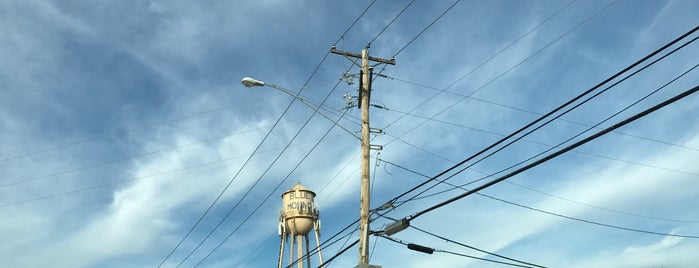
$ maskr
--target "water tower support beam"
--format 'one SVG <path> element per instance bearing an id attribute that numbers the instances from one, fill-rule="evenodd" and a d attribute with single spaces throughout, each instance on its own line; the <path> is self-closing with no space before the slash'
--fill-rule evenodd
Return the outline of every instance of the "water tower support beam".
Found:
<path id="1" fill-rule="evenodd" d="M 286 241 L 286 233 L 283 229 L 282 231 L 281 238 L 281 242 L 279 255 L 278 264 L 278 268 L 281 268 L 282 266 L 283 260 L 282 262 L 284 251 L 284 245 Z"/>
<path id="2" fill-rule="evenodd" d="M 317 224 L 316 227 L 314 231 L 317 245 L 317 250 L 319 257 L 320 263 L 319 267 L 324 268 L 323 264 L 323 260 L 322 255 L 320 248 L 320 243 L 319 239 L 320 233 L 318 226 Z"/>

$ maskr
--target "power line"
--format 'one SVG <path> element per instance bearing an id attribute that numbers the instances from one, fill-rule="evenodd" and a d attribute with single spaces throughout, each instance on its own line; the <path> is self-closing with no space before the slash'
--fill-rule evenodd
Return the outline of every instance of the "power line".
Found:
<path id="1" fill-rule="evenodd" d="M 143 176 L 128 178 L 107 183 L 94 185 L 82 188 L 80 188 L 64 192 L 28 199 L 0 205 L 0 208 L 8 207 L 32 202 L 54 198 L 62 196 L 84 192 L 101 188 L 125 183 L 148 178 L 170 174 L 184 171 L 225 162 L 244 157 L 249 157 L 251 154 L 242 155 L 226 158 L 219 159 L 214 161 L 206 162 L 195 165 L 159 172 Z M 274 148 L 257 152 L 260 153 L 273 152 L 282 148 Z M 310 142 L 296 144 L 293 146 L 298 146 L 312 143 Z"/>
<path id="2" fill-rule="evenodd" d="M 561 200 L 609 212 L 642 218 L 671 222 L 692 223 L 698 223 L 698 221 L 689 220 L 673 219 L 664 218 L 644 215 L 613 209 L 603 207 L 582 202 L 574 200 L 548 193 L 529 187 L 509 181 L 505 181 L 505 183 L 511 184 L 517 187 L 533 192 Z M 381 162 L 391 165 L 409 172 L 426 178 L 431 178 L 424 174 L 384 159 L 381 159 Z M 401 204 L 410 201 L 422 199 L 459 188 L 457 185 L 453 188 L 448 190 L 438 192 L 434 194 L 426 195 L 417 197 L 398 203 Z M 436 154 L 410 144 L 416 148 L 426 151 L 434 156 L 438 157 L 452 163 L 453 161 Z M 474 170 L 475 171 L 482 174 L 492 176 L 492 174 L 488 174 L 482 171 Z M 468 183 L 459 187 L 463 187 L 472 182 Z M 444 183 L 451 185 L 449 182 L 445 182 Z M 442 183 L 440 179 L 438 183 Z"/>
<path id="3" fill-rule="evenodd" d="M 344 39 L 345 36 L 354 26 L 365 14 L 373 5 L 376 1 L 377 0 L 372 0 L 372 1 L 363 11 L 350 25 L 340 36 L 335 42 L 333 45 L 335 46 L 340 40 Z"/>
<path id="4" fill-rule="evenodd" d="M 511 263 L 495 260 L 488 259 L 470 255 L 463 254 L 445 250 L 437 249 L 421 246 L 434 252 L 446 253 L 463 257 L 484 261 L 501 264 L 510 266 L 530 268 L 533 267 L 545 267 L 537 265 L 535 266 L 529 265 L 524 265 L 515 263 Z M 412 245 L 416 244 L 406 242 L 389 236 L 383 235 L 378 235 L 378 236 L 386 239 L 393 242 L 407 246 Z"/>
<path id="5" fill-rule="evenodd" d="M 579 150 L 572 150 L 572 152 L 589 156 L 611 160 L 625 163 L 635 165 L 656 169 L 674 172 L 699 177 L 699 173 L 695 173 L 671 168 L 637 162 L 603 155 Z M 507 136 L 505 134 L 499 133 L 477 128 L 467 126 L 456 123 L 446 121 L 437 119 L 428 119 L 435 122 L 449 125 L 480 132 L 501 137 Z M 454 165 L 456 162 L 414 145 L 402 139 L 392 135 L 389 133 L 383 133 L 409 146 L 450 162 Z M 522 141 L 533 144 L 544 146 L 551 148 L 556 147 L 556 146 L 549 144 L 526 139 L 520 139 Z M 425 116 L 412 114 L 407 115 L 425 119 Z M 404 113 L 400 111 L 388 110 L 398 113 Z M 602 129 L 598 127 L 594 127 L 594 129 Z M 591 125 L 586 125 L 587 127 L 591 127 Z M 611 133 L 620 133 L 615 131 Z"/>
<path id="6" fill-rule="evenodd" d="M 591 224 L 600 226 L 629 231 L 650 234 L 666 236 L 689 238 L 699 238 L 699 236 L 683 235 L 656 232 L 608 224 L 593 221 L 574 217 L 548 211 L 524 205 L 485 194 L 476 192 L 477 195 L 494 200 L 522 208 L 523 208 L 554 216 Z M 392 163 L 391 162 L 390 164 L 417 175 L 425 177 L 430 177 L 420 172 Z M 472 191 L 472 189 L 468 189 L 461 185 L 455 185 L 446 181 L 440 180 L 440 183 L 444 183 L 457 189 L 461 189 L 465 191 Z M 396 221 L 396 219 L 384 216 L 383 217 Z M 653 218 L 656 219 L 663 219 L 661 218 Z M 411 225 L 410 227 L 415 227 Z M 383 162 L 389 163 L 385 161 Z"/>
<path id="7" fill-rule="evenodd" d="M 178 243 L 177 245 L 158 266 L 159 268 L 164 263 L 193 231 L 216 203 L 247 164 L 252 157 L 252 154 L 237 172 L 235 176 L 228 183 L 217 197 L 187 233 Z M 306 87 L 330 54 L 327 50 L 320 62 L 316 66 L 303 85 L 277 120 L 274 125 L 254 150 L 257 151 L 272 131 L 277 124 L 290 108 L 298 96 Z M 376 1 L 374 0 L 367 7 L 353 22 L 343 33 L 338 39 L 335 44 L 345 37 L 344 36 L 356 23 Z M 312 118 L 312 116 L 308 119 Z"/>
<path id="8" fill-rule="evenodd" d="M 445 91 L 468 76 L 472 73 L 491 61 L 495 58 L 530 34 L 557 15 L 577 1 L 578 0 L 572 0 L 560 8 L 550 15 L 516 39 L 506 46 L 501 49 L 497 52 L 468 72 L 457 79 L 442 90 L 438 91 Z M 574 29 L 568 32 L 572 32 L 575 28 L 572 28 Z M 473 95 L 472 93 L 468 95 Z"/>
<path id="9" fill-rule="evenodd" d="M 319 246 L 313 249 L 306 254 L 303 255 L 293 262 L 286 266 L 286 268 L 291 268 L 297 263 L 311 257 L 317 253 L 319 247 L 321 251 L 322 250 L 338 242 L 344 238 L 349 236 L 353 234 L 359 227 L 355 227 L 353 231 L 342 236 L 336 239 L 335 238 L 342 233 L 359 222 L 359 218 L 336 233 L 328 239 L 320 244 Z M 328 264 L 329 261 L 326 260 L 324 264 Z M 335 256 L 337 256 L 341 253 L 337 252 Z M 350 245 L 350 247 L 354 245 Z"/>
<path id="10" fill-rule="evenodd" d="M 410 111 L 413 112 L 425 104 L 438 96 L 443 92 L 454 85 L 459 81 L 463 79 L 493 60 L 496 57 L 514 45 L 527 36 L 568 7 L 574 2 L 572 1 L 567 4 L 549 16 L 541 22 L 519 37 L 511 42 L 499 51 L 478 65 L 443 89 L 438 89 L 439 92 L 429 97 Z M 477 91 L 480 90 L 501 77 L 508 73 L 513 69 L 530 59 L 553 44 L 559 41 L 561 38 L 570 33 L 577 28 L 599 13 L 599 12 L 593 15 L 586 20 L 576 26 L 571 30 L 563 34 L 532 54 L 492 80 L 478 88 Z M 405 117 L 401 117 L 386 125 L 384 129 L 388 128 L 397 122 L 403 119 Z M 425 123 L 424 122 L 415 126 L 402 135 L 403 136 Z M 466 95 L 468 96 L 472 96 L 475 91 Z M 454 102 L 457 103 L 464 99 Z M 438 114 L 432 117 L 432 118 L 436 117 Z M 442 112 L 447 110 L 445 108 Z"/>
<path id="11" fill-rule="evenodd" d="M 224 239 L 201 260 L 196 266 L 200 265 L 205 260 L 212 254 L 246 222 L 275 192 L 307 158 L 317 147 L 323 140 L 334 128 L 336 124 L 333 124 L 325 133 L 321 138 L 296 165 L 283 180 L 279 182 L 275 188 L 267 195 L 253 211 L 249 213 L 247 217 Z M 180 262 L 180 265 L 200 247 L 224 222 L 251 191 L 247 191 L 219 222 L 204 238 L 187 256 L 187 257 Z M 284 151 L 284 149 L 269 165 L 267 169 L 262 173 L 253 186 L 249 187 L 252 189 L 266 174 L 282 155 Z M 311 116 L 287 145 L 286 149 L 291 142 L 297 137 L 310 121 L 315 113 Z M 328 94 L 323 102 L 323 103 L 330 97 L 341 81 L 338 81 L 337 85 Z"/>
<path id="12" fill-rule="evenodd" d="M 642 58 L 584 92 L 562 104 L 540 117 L 483 149 L 458 163 L 427 180 L 421 183 L 407 191 L 388 201 L 386 204 L 389 204 L 395 201 L 413 191 L 425 185 L 435 179 L 442 176 L 469 161 L 488 151 L 532 126 L 540 122 L 571 104 L 587 95 L 607 83 L 652 57 L 698 30 L 699 26 L 680 36 Z M 522 136 L 517 139 L 523 138 L 525 136 Z"/>
<path id="13" fill-rule="evenodd" d="M 456 241 L 436 234 L 417 227 L 413 225 L 409 226 L 409 227 L 417 230 L 421 232 L 432 236 L 446 241 L 463 247 L 483 253 L 491 255 L 508 260 L 520 263 L 526 265 L 536 267 L 545 267 L 540 265 L 539 265 L 512 258 L 492 252 L 488 251 Z M 386 216 L 382 215 L 380 216 L 394 221 L 398 221 L 396 219 Z"/>
<path id="14" fill-rule="evenodd" d="M 433 236 L 451 243 L 483 253 L 499 257 L 508 260 L 520 263 L 521 264 L 537 267 L 545 267 L 543 266 L 527 262 L 512 258 L 492 252 L 488 251 L 472 246 L 450 239 L 446 237 L 442 236 L 436 234 L 417 227 L 413 225 L 414 226 L 410 226 L 410 227 L 426 234 Z"/>
<path id="15" fill-rule="evenodd" d="M 679 100 L 692 94 L 699 90 L 699 86 L 695 86 L 695 87 L 662 102 L 656 105 L 617 123 L 610 127 L 596 133 L 586 138 L 544 157 L 499 178 L 477 187 L 465 193 L 461 194 L 423 210 L 409 216 L 409 220 L 414 219 L 429 212 L 439 208 L 477 192 L 507 179 L 531 168 L 546 162 L 560 155 L 599 137 L 613 130 L 625 125 Z"/>
<path id="16" fill-rule="evenodd" d="M 540 116 L 544 114 L 526 109 L 500 103 L 459 93 L 452 91 L 444 90 L 447 93 L 485 103 L 491 104 L 513 110 Z M 687 149 L 695 151 L 699 151 L 699 148 L 696 148 L 684 145 L 669 142 L 628 133 L 619 131 L 614 131 L 615 134 L 626 136 L 658 143 L 675 147 Z M 394 112 L 408 115 L 432 121 L 456 126 L 497 135 L 505 136 L 502 134 L 487 131 L 480 129 L 459 125 L 455 123 L 428 117 L 406 112 L 399 111 L 392 109 L 386 109 L 393 112 Z M 386 76 L 386 78 L 429 89 L 438 91 L 442 91 L 442 90 L 424 84 L 413 82 L 398 78 Z M 557 118 L 556 121 L 561 121 L 585 127 L 590 127 L 590 125 L 583 123 L 563 118 Z"/>
<path id="17" fill-rule="evenodd" d="M 504 181 L 507 183 L 523 189 L 561 200 L 581 205 L 598 209 L 610 212 L 631 216 L 642 218 L 672 222 L 689 223 L 699 223 L 699 221 L 689 220 L 675 219 L 671 219 L 652 216 L 643 215 L 614 209 L 607 208 L 582 202 L 551 194 L 529 187 L 509 181 Z"/>
<path id="18" fill-rule="evenodd" d="M 283 111 L 279 118 L 275 122 L 272 127 L 265 135 L 261 141 L 256 147 L 253 152 L 250 156 L 243 164 L 225 186 L 213 201 L 211 204 L 198 219 L 193 226 L 189 229 L 185 235 L 170 252 L 161 262 L 157 267 L 161 267 L 172 255 L 202 221 L 204 217 L 208 214 L 215 205 L 242 171 L 269 136 L 280 121 L 288 111 L 296 100 L 296 95 Z M 312 72 L 311 77 L 312 77 L 328 56 L 327 52 L 325 56 L 321 61 L 316 67 L 316 69 Z M 306 85 L 305 85 L 299 90 L 298 94 L 304 89 Z M 287 146 L 282 150 L 286 150 L 288 147 L 288 143 Z M 306 84 L 310 81 L 310 77 L 306 82 Z"/>
<path id="19" fill-rule="evenodd" d="M 259 127 L 235 132 L 219 136 L 209 138 L 175 146 L 163 148 L 163 149 L 153 151 L 149 151 L 142 153 L 98 163 L 52 173 L 40 176 L 11 182 L 0 185 L 0 188 L 8 187 L 31 182 L 68 174 L 86 170 L 89 169 L 108 165 L 147 156 L 150 156 L 186 147 L 210 142 L 227 138 L 234 136 L 243 134 L 257 130 L 263 129 L 272 125 Z M 301 120 L 298 119 L 282 122 L 285 123 L 289 123 Z"/>
<path id="20" fill-rule="evenodd" d="M 504 145 L 504 146 L 492 152 L 475 162 L 448 176 L 445 180 L 447 180 L 457 175 L 467 169 L 493 155 L 537 130 L 550 123 L 554 120 L 564 115 L 603 93 L 661 60 L 698 39 L 699 37 L 697 37 L 657 59 L 637 70 L 602 90 L 598 92 L 553 118 Z M 640 99 L 631 104 L 600 122 L 575 135 L 544 151 L 507 168 L 477 180 L 467 183 L 469 184 L 477 182 L 515 167 L 543 154 L 552 150 L 597 127 L 649 97 L 677 80 L 696 68 L 699 64 L 694 66 L 660 87 L 656 89 Z M 435 187 L 438 184 L 435 184 L 422 191 L 414 196 L 415 197 Z"/>
<path id="21" fill-rule="evenodd" d="M 326 265 L 332 262 L 336 258 L 341 255 L 348 250 L 359 243 L 359 239 L 356 240 L 348 246 L 343 249 L 339 252 L 327 260 L 325 261 L 324 265 Z M 323 265 L 321 265 L 316 268 L 320 268 L 324 266 Z M 292 265 L 288 266 L 286 267 L 288 268 Z"/>
<path id="22" fill-rule="evenodd" d="M 376 35 L 372 38 L 372 40 L 367 43 L 370 44 L 374 42 L 383 32 L 387 29 L 412 5 L 415 1 L 416 0 L 413 0 L 407 4 L 388 24 Z"/>
<path id="23" fill-rule="evenodd" d="M 686 238 L 699 239 L 699 236 L 677 234 L 656 232 L 626 227 L 608 224 L 583 219 L 569 216 L 540 209 L 524 205 L 509 201 L 489 195 L 484 194 L 475 192 L 480 196 L 512 205 L 550 215 L 559 217 L 590 224 L 606 227 L 623 230 L 641 233 L 657 235 L 664 236 Z"/>
<path id="24" fill-rule="evenodd" d="M 39 154 L 54 151 L 87 143 L 106 137 L 106 135 L 93 135 L 80 140 L 39 150 L 27 152 L 10 156 L 5 156 L 0 162 L 7 162 L 11 160 L 22 158 Z M 228 109 L 230 107 L 234 107 L 243 102 L 239 102 L 231 105 L 214 108 L 206 111 L 183 115 L 155 122 L 141 126 L 128 129 L 123 132 L 126 134 L 160 125 L 166 124 L 198 116 L 209 113 L 217 112 L 224 109 Z M 273 97 L 284 95 L 283 93 L 273 94 Z"/>
<path id="25" fill-rule="evenodd" d="M 684 35 L 652 53 L 611 77 L 579 95 L 546 114 L 528 124 L 516 131 L 480 151 L 452 167 L 435 176 L 435 178 L 443 175 L 449 172 L 459 166 L 484 153 L 539 122 L 588 94 L 625 72 L 668 47 L 691 33 L 688 33 Z M 480 87 L 475 91 L 467 95 L 470 95 L 483 88 L 500 78 L 553 44 L 585 23 L 586 23 L 606 9 L 615 2 L 612 2 L 570 30 L 538 50 L 496 77 Z M 407 194 L 431 182 L 428 180 L 387 202 L 390 203 Z M 398 137 L 399 138 L 412 131 L 426 122 L 427 120 L 419 123 Z M 433 118 L 454 106 L 457 103 L 466 98 L 462 98 L 433 116 Z M 395 120 L 384 128 L 385 129 L 398 120 Z M 500 150 L 511 144 L 510 143 L 504 147 L 501 147 Z M 395 141 L 395 139 L 386 144 L 386 145 Z M 527 135 L 517 138 L 520 139 Z"/>
<path id="26" fill-rule="evenodd" d="M 461 1 L 457 0 L 445 10 L 436 18 L 429 24 L 424 28 L 406 44 L 393 55 L 392 58 L 394 58 L 410 45 L 418 38 L 424 33 L 439 20 L 447 13 L 457 4 Z"/>

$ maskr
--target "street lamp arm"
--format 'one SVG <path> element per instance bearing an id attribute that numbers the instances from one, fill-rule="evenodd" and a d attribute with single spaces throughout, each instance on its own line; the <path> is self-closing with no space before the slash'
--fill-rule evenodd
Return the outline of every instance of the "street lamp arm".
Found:
<path id="1" fill-rule="evenodd" d="M 293 97 L 298 100 L 302 103 L 330 121 L 337 126 L 352 136 L 361 141 L 361 138 L 355 134 L 351 131 L 341 125 L 336 121 L 321 111 L 313 105 L 293 92 L 289 90 L 279 86 L 272 84 L 267 84 L 262 81 L 253 79 L 254 78 L 246 77 L 241 80 L 244 86 L 248 87 L 261 86 L 259 87 L 265 86 L 270 87 L 276 89 Z"/>

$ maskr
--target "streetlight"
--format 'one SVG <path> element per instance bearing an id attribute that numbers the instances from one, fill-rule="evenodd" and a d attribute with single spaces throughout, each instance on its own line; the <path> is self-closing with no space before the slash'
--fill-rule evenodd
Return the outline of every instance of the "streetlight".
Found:
<path id="1" fill-rule="evenodd" d="M 259 87 L 267 86 L 278 90 L 291 96 L 298 100 L 305 105 L 324 117 L 343 130 L 348 133 L 352 136 L 359 140 L 362 139 L 352 132 L 341 125 L 339 123 L 320 111 L 314 106 L 303 98 L 299 97 L 299 95 L 289 90 L 276 85 L 271 84 L 267 84 L 262 81 L 254 79 L 250 77 L 244 77 L 241 82 L 246 87 L 250 88 L 258 86 Z"/>

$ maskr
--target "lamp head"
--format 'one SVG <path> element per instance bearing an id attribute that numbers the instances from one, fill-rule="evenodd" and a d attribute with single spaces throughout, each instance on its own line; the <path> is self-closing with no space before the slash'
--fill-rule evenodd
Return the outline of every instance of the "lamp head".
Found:
<path id="1" fill-rule="evenodd" d="M 248 77 L 246 77 L 242 79 L 242 84 L 246 87 L 251 88 L 249 87 L 260 86 L 264 86 L 265 84 L 264 82 Z"/>

